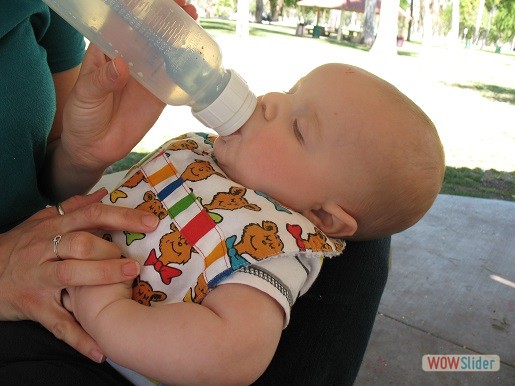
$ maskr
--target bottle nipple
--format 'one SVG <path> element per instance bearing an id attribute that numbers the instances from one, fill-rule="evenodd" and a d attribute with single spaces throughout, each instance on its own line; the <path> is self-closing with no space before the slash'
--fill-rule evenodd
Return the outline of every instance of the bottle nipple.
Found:
<path id="1" fill-rule="evenodd" d="M 207 127 L 211 128 L 222 136 L 230 135 L 239 129 L 251 116 L 257 104 L 257 99 L 253 92 L 249 89 L 248 84 L 233 70 L 227 70 L 231 74 L 228 84 L 216 100 L 203 110 L 192 113 L 196 118 Z"/>

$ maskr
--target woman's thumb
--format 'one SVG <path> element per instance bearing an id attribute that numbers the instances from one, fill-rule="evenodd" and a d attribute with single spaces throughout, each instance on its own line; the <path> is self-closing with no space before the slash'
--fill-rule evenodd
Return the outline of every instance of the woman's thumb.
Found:
<path id="1" fill-rule="evenodd" d="M 120 59 L 116 58 L 107 62 L 89 74 L 91 76 L 90 83 L 89 97 L 94 98 L 101 98 L 110 93 L 122 89 L 129 79 L 129 73 L 126 64 Z"/>

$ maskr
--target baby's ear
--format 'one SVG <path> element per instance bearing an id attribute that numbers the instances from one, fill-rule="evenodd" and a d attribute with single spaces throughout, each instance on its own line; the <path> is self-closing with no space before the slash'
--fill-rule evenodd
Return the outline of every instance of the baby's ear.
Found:
<path id="1" fill-rule="evenodd" d="M 309 219 L 312 223 L 320 229 L 327 235 L 333 237 L 340 237 L 351 236 L 357 231 L 357 221 L 337 204 L 333 202 L 329 203 L 325 204 L 319 209 L 306 211 L 302 214 Z"/>

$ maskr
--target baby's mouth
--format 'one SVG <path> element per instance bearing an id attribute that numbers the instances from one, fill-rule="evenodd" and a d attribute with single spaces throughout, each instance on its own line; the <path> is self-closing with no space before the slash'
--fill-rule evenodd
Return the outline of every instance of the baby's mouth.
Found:
<path id="1" fill-rule="evenodd" d="M 241 139 L 242 132 L 242 128 L 239 128 L 239 129 L 232 133 L 228 135 L 224 136 L 220 136 L 216 139 L 219 141 L 223 141 L 226 145 L 227 144 L 235 140 L 239 140 L 240 137 Z"/>

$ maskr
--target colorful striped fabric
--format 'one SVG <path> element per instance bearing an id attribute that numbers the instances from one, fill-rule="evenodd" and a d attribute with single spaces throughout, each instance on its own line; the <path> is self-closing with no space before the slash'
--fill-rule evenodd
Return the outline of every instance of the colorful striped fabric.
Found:
<path id="1" fill-rule="evenodd" d="M 160 201 L 167 210 L 170 217 L 176 224 L 184 237 L 204 259 L 206 268 L 206 279 L 208 283 L 221 273 L 231 268 L 231 266 L 222 232 L 206 211 L 193 193 L 178 173 L 177 169 L 166 155 L 162 152 L 155 155 L 153 160 L 142 165 L 141 169 L 150 185 L 154 188 Z"/>

